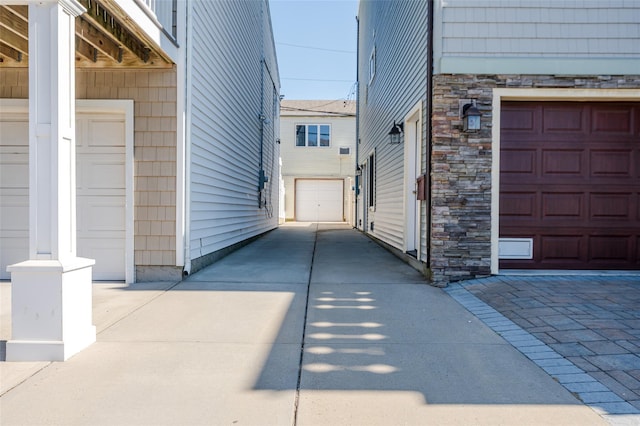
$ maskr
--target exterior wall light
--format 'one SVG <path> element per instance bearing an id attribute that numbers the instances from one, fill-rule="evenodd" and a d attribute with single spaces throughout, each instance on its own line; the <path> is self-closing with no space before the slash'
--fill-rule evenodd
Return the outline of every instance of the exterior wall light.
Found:
<path id="1" fill-rule="evenodd" d="M 463 132 L 475 132 L 481 129 L 481 112 L 477 108 L 474 101 L 471 103 L 465 104 L 462 109 L 463 117 Z"/>
<path id="2" fill-rule="evenodd" d="M 393 126 L 388 134 L 389 136 L 389 143 L 393 145 L 400 144 L 402 140 L 403 130 L 403 123 L 399 123 L 397 124 L 394 119 L 394 121 Z"/>

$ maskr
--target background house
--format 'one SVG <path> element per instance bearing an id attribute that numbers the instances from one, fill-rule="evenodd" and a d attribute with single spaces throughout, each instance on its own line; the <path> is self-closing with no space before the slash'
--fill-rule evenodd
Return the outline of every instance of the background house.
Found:
<path id="1" fill-rule="evenodd" d="M 521 1 L 514 5 L 489 1 L 437 0 L 426 2 L 360 2 L 359 19 L 359 152 L 358 163 L 369 170 L 363 174 L 361 229 L 393 247 L 416 256 L 422 269 L 437 283 L 499 273 L 503 269 L 640 269 L 640 215 L 637 209 L 640 177 L 636 164 L 640 154 L 640 46 L 637 42 L 640 5 L 618 0 L 594 1 Z M 464 131 L 463 106 L 475 104 L 481 115 L 481 129 Z M 403 123 L 403 144 L 390 146 L 387 135 L 395 121 Z"/>
<path id="2" fill-rule="evenodd" d="M 279 129 L 279 77 L 267 0 L 247 2 L 143 1 L 132 0 L 92 1 L 61 0 L 57 2 L 26 2 L 0 6 L 3 31 L 0 35 L 0 279 L 32 281 L 33 272 L 50 268 L 50 261 L 63 266 L 49 279 L 58 283 L 81 263 L 84 277 L 65 278 L 89 283 L 81 298 L 75 289 L 63 289 L 71 295 L 82 318 L 65 314 L 64 321 L 90 324 L 90 280 L 176 280 L 205 266 L 238 245 L 278 226 L 278 205 L 279 150 L 276 141 Z M 13 309 L 14 338 L 7 356 L 18 358 L 21 341 L 60 341 L 59 334 L 41 336 L 37 323 L 19 329 L 21 309 Z M 37 287 L 13 295 L 15 303 L 30 307 L 37 298 Z M 55 344 L 53 359 L 69 357 L 67 347 L 78 348 L 78 342 Z M 83 325 L 78 340 L 87 340 L 91 329 Z M 49 308 L 62 310 L 62 302 L 52 297 Z M 37 354 L 32 343 L 26 354 Z"/>
<path id="3" fill-rule="evenodd" d="M 356 139 L 355 134 L 355 101 L 292 100 L 282 100 L 281 107 L 280 148 L 282 159 L 282 175 L 284 182 L 286 220 L 311 221 L 346 221 L 353 224 L 355 196 L 354 188 Z"/>

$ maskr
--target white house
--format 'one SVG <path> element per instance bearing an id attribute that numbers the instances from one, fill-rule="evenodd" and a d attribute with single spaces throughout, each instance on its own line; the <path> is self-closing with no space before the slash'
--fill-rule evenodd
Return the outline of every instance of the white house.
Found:
<path id="1" fill-rule="evenodd" d="M 516 2 L 490 0 L 360 1 L 359 24 L 358 163 L 363 171 L 363 188 L 358 199 L 358 223 L 363 231 L 403 253 L 436 284 L 499 273 L 507 269 L 640 270 L 640 168 L 640 45 L 638 37 L 640 3 L 621 0 L 523 0 Z M 390 142 L 393 131 L 401 136 L 400 141 Z"/>
<path id="2" fill-rule="evenodd" d="M 286 220 L 308 221 L 329 221 L 354 223 L 356 138 L 355 133 L 355 101 L 297 100 L 282 100 L 281 105 L 280 150 L 282 158 L 282 175 L 284 182 L 285 216 Z"/>
<path id="3" fill-rule="evenodd" d="M 96 339 L 91 321 L 91 279 L 129 281 L 176 280 L 207 265 L 242 243 L 276 227 L 278 223 L 279 129 L 279 78 L 267 0 L 250 2 L 170 0 L 0 0 L 3 31 L 0 40 L 0 278 L 12 280 L 12 340 L 7 343 L 7 360 L 64 360 Z"/>

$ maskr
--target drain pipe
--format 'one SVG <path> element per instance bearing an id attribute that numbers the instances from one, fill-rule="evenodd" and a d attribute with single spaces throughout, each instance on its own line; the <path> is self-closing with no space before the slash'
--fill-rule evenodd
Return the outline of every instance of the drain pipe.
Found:
<path id="1" fill-rule="evenodd" d="M 426 88 L 427 130 L 426 175 L 426 185 L 428 185 L 428 198 L 426 224 L 426 251 L 427 269 L 430 270 L 431 250 L 431 238 L 432 216 L 431 212 L 432 200 L 432 184 L 431 167 L 433 144 L 432 140 L 433 120 L 432 116 L 433 112 L 433 102 L 432 98 L 433 94 L 434 61 L 433 57 L 434 49 L 434 0 L 428 0 L 428 21 L 427 26 L 428 30 L 427 41 L 427 75 Z"/>
<path id="2" fill-rule="evenodd" d="M 357 171 L 359 164 L 359 146 L 360 142 L 359 135 L 360 130 L 359 126 L 360 114 L 359 97 L 360 99 L 359 90 L 359 64 L 360 38 L 359 40 L 360 32 L 359 17 L 356 15 L 357 29 L 356 58 L 356 86 L 355 90 L 356 108 L 356 135 L 354 172 L 356 173 L 355 178 L 355 188 L 354 193 L 355 197 L 354 216 L 354 222 L 353 227 L 358 230 L 359 208 L 358 200 L 359 194 L 359 188 L 361 184 L 362 176 L 358 176 Z"/>
<path id="3" fill-rule="evenodd" d="M 186 36 L 186 58 L 185 65 L 186 69 L 185 94 L 185 146 L 184 171 L 185 175 L 184 214 L 184 220 L 185 224 L 184 231 L 184 256 L 183 277 L 190 275 L 191 271 L 190 239 L 191 221 L 190 219 L 191 215 L 191 118 L 192 108 L 191 104 L 192 92 L 191 84 L 192 78 L 192 73 L 190 65 L 192 57 L 192 47 L 193 43 L 192 36 L 192 31 L 189 30 L 189 26 L 192 21 L 193 11 L 193 7 L 192 2 L 187 0 L 187 20 L 185 28 Z"/>

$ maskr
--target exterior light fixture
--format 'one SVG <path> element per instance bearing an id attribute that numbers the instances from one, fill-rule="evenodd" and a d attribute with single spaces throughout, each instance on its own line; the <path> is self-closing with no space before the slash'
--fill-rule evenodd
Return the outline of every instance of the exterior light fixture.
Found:
<path id="1" fill-rule="evenodd" d="M 476 106 L 475 101 L 472 101 L 472 103 L 465 104 L 462 109 L 463 117 L 463 132 L 475 132 L 481 129 L 481 113 Z"/>
<path id="2" fill-rule="evenodd" d="M 393 126 L 388 134 L 390 139 L 389 143 L 393 145 L 400 144 L 402 140 L 403 130 L 403 123 L 396 123 L 394 119 L 394 121 Z"/>

